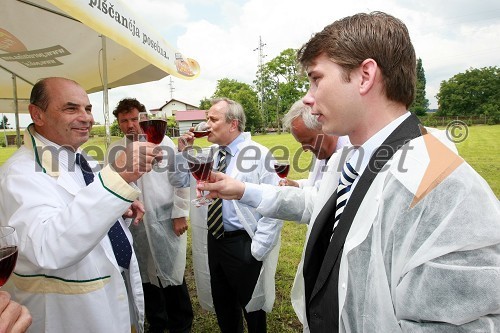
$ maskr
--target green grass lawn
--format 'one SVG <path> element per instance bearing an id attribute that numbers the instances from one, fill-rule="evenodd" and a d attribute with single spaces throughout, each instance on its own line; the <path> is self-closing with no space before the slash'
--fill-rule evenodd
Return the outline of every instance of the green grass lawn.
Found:
<path id="1" fill-rule="evenodd" d="M 302 252 L 306 227 L 288 221 L 283 227 L 282 236 L 282 243 L 276 277 L 276 300 L 273 311 L 268 315 L 268 332 L 301 332 L 301 326 L 291 306 L 290 297 L 290 290 L 294 279 L 296 268 Z M 500 179 L 499 174 L 500 166 L 500 125 L 493 126 L 474 126 L 469 128 L 469 135 L 465 141 L 457 145 L 459 152 L 490 185 L 497 197 L 500 197 Z M 255 136 L 254 140 L 270 148 L 279 145 L 287 147 L 290 154 L 290 161 L 297 160 L 293 165 L 298 165 L 300 170 L 292 168 L 288 177 L 292 179 L 306 178 L 308 173 L 307 168 L 311 159 L 311 153 L 300 153 L 300 146 L 289 133 L 281 135 L 265 135 Z M 197 301 L 192 266 L 191 254 L 188 250 L 186 277 L 189 287 L 195 313 L 195 318 L 193 328 L 194 333 L 215 332 L 216 322 L 215 315 L 202 310 Z M 18 148 L 12 147 L 0 148 L 0 166 Z M 93 138 L 84 146 L 89 147 L 104 147 L 104 138 Z M 201 146 L 208 146 L 206 139 L 197 139 L 196 143 Z M 278 156 L 284 152 L 277 149 L 274 153 Z M 190 243 L 190 232 L 188 233 Z"/>
<path id="2" fill-rule="evenodd" d="M 461 156 L 486 180 L 498 198 L 500 198 L 500 125 L 489 126 L 485 125 L 481 126 L 475 126 L 469 127 L 469 134 L 467 138 L 464 142 L 457 144 L 457 148 Z"/>

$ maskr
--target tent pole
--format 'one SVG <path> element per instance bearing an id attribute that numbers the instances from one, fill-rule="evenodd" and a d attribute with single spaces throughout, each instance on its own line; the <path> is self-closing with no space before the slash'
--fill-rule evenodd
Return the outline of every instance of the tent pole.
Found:
<path id="1" fill-rule="evenodd" d="M 2 117 L 3 131 L 5 143 L 5 147 L 6 146 L 8 145 L 8 141 L 6 133 L 6 125 L 7 125 L 5 121 L 4 122 L 5 118 L 5 116 L 2 112 Z"/>
<path id="2" fill-rule="evenodd" d="M 106 142 L 106 150 L 110 145 L 111 141 L 110 128 L 109 111 L 108 88 L 107 66 L 106 43 L 106 36 L 102 35 L 101 34 L 102 46 L 103 70 L 103 93 L 104 115 L 105 120 Z"/>
<path id="3" fill-rule="evenodd" d="M 20 133 L 19 124 L 19 109 L 18 105 L 17 86 L 16 77 L 13 73 L 12 75 L 13 87 L 14 105 L 16 129 L 16 144 L 19 149 L 21 145 Z"/>

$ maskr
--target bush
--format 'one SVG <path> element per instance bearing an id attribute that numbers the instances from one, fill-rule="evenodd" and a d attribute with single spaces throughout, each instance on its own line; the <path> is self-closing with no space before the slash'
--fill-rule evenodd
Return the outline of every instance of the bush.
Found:
<path id="1" fill-rule="evenodd" d="M 91 136 L 105 137 L 106 135 L 106 129 L 104 125 L 94 125 L 92 129 L 90 135 L 91 133 Z"/>
<path id="2" fill-rule="evenodd" d="M 117 120 L 116 120 L 111 124 L 110 131 L 110 135 L 113 136 L 118 136 L 118 137 L 122 136 L 122 134 L 119 126 Z"/>
<path id="3" fill-rule="evenodd" d="M 497 112 L 493 114 L 490 119 L 492 120 L 493 124 L 499 124 L 500 122 L 500 112 Z"/>
<path id="4" fill-rule="evenodd" d="M 252 125 L 250 128 L 251 135 L 254 136 L 256 134 L 256 130 L 255 126 Z"/>
<path id="5" fill-rule="evenodd" d="M 430 115 L 425 115 L 427 116 L 423 116 L 419 117 L 420 120 L 423 125 L 427 127 L 435 127 L 438 125 L 438 121 L 437 120 L 434 116 Z"/>

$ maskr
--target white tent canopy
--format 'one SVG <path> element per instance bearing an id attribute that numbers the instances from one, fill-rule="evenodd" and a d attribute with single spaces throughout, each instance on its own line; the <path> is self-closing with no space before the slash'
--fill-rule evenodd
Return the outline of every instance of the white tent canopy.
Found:
<path id="1" fill-rule="evenodd" d="M 103 91 L 104 97 L 106 127 L 109 135 L 109 114 L 107 102 L 107 89 L 127 85 L 159 80 L 169 74 L 183 79 L 193 79 L 199 75 L 199 65 L 194 59 L 186 58 L 164 41 L 162 37 L 152 30 L 120 0 L 103 1 L 99 0 L 0 0 L 0 112 L 9 112 L 16 113 L 16 127 L 19 128 L 17 112 L 27 112 L 26 106 L 32 85 L 41 78 L 52 76 L 61 76 L 75 80 L 84 87 L 88 93 Z"/>

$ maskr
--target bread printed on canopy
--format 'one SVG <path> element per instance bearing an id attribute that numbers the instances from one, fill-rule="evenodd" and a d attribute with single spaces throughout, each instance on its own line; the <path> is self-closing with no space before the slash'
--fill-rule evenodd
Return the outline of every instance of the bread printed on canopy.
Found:
<path id="1" fill-rule="evenodd" d="M 188 58 L 185 61 L 181 53 L 175 53 L 175 59 L 176 57 L 175 63 L 178 73 L 182 74 L 183 75 L 191 77 L 195 75 L 198 72 L 199 68 L 198 64 L 195 60 Z"/>

